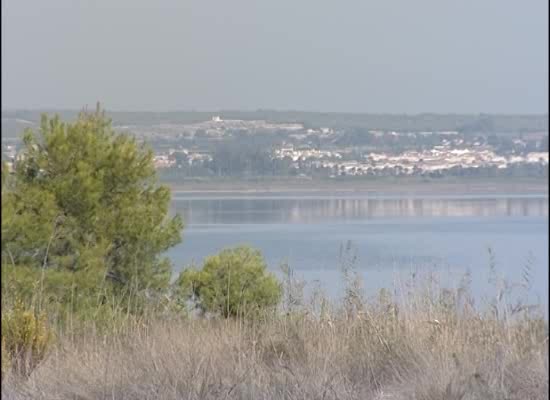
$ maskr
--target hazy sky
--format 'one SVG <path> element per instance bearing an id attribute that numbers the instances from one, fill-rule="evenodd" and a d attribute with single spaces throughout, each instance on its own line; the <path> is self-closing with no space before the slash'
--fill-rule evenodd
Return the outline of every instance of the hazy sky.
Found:
<path id="1" fill-rule="evenodd" d="M 548 0 L 353 0 L 333 1 L 309 0 L 173 0 L 2 0 L 2 108 L 80 108 L 100 100 L 109 110 L 172 110 L 255 109 L 262 108 L 327 111 L 414 113 L 421 112 L 459 112 L 546 113 L 548 106 Z"/>

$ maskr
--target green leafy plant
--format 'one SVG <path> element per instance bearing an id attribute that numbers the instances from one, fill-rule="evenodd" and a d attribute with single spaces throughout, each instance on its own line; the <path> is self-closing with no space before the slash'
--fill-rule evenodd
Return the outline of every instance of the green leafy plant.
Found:
<path id="1" fill-rule="evenodd" d="M 203 311 L 221 315 L 225 317 L 247 315 L 274 307 L 279 303 L 282 295 L 282 289 L 280 284 L 273 274 L 269 273 L 264 259 L 259 251 L 245 246 L 222 250 L 218 255 L 207 258 L 201 270 L 187 269 L 182 272 L 176 282 L 176 286 L 185 298 L 194 299 L 198 305 Z"/>

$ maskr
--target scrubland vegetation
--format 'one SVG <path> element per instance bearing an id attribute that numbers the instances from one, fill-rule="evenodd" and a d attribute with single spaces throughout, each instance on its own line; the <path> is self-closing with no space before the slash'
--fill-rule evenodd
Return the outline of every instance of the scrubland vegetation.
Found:
<path id="1" fill-rule="evenodd" d="M 450 291 L 420 283 L 401 298 L 382 290 L 377 298 L 367 299 L 361 293 L 360 287 L 351 281 L 343 301 L 335 304 L 317 292 L 308 298 L 302 297 L 299 285 L 289 279 L 280 308 L 249 317 L 191 316 L 169 305 L 137 315 L 113 308 L 109 321 L 84 321 L 65 327 L 58 321 L 50 321 L 48 328 L 56 338 L 46 342 L 40 314 L 34 322 L 19 315 L 20 330 L 15 334 L 3 327 L 3 335 L 10 343 L 19 342 L 23 353 L 14 353 L 8 347 L 8 355 L 19 354 L 9 370 L 3 370 L 3 396 L 12 399 L 40 398 L 45 399 L 295 399 L 548 399 L 548 330 L 546 322 L 528 309 L 506 307 L 505 302 L 496 302 L 481 311 L 473 307 L 466 288 Z"/>
<path id="2" fill-rule="evenodd" d="M 172 280 L 171 265 L 162 254 L 181 239 L 182 220 L 168 215 L 169 191 L 156 183 L 151 153 L 127 137 L 114 134 L 99 108 L 94 114 L 84 114 L 72 125 L 44 118 L 40 135 L 28 131 L 25 139 L 26 151 L 11 173 L 2 169 L 2 399 L 479 399 L 548 399 L 548 325 L 540 310 L 510 295 L 511 286 L 495 278 L 496 296 L 481 304 L 472 299 L 467 281 L 450 291 L 428 277 L 413 279 L 407 289 L 382 290 L 374 299 L 365 296 L 352 258 L 343 258 L 341 268 L 345 289 L 341 299 L 333 302 L 319 289 L 305 294 L 303 284 L 295 279 L 290 267 L 284 267 L 282 281 L 269 273 L 260 252 L 244 247 L 226 250 L 207 259 L 201 267 L 186 269 Z M 529 276 L 526 270 L 524 286 L 528 290 Z"/>

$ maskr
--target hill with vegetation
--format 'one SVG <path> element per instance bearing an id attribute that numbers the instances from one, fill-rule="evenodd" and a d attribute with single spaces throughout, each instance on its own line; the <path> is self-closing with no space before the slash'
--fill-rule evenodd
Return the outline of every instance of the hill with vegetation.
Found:
<path id="1" fill-rule="evenodd" d="M 465 114 L 440 114 L 428 113 L 411 115 L 405 114 L 379 114 L 357 113 L 318 112 L 264 110 L 243 111 L 218 110 L 217 111 L 126 112 L 109 110 L 108 114 L 115 125 L 154 125 L 162 123 L 183 124 L 190 124 L 209 120 L 214 116 L 219 116 L 224 119 L 233 120 L 263 120 L 276 123 L 301 123 L 307 127 L 318 128 L 324 127 L 341 129 L 362 128 L 381 130 L 406 131 L 453 131 L 477 133 L 512 133 L 544 131 L 548 132 L 548 114 L 535 115 Z M 65 120 L 73 120 L 78 117 L 79 111 L 73 110 L 2 110 L 2 119 L 17 119 L 39 123 L 41 113 L 57 114 Z M 13 135 L 13 128 L 4 132 L 9 135 Z"/>

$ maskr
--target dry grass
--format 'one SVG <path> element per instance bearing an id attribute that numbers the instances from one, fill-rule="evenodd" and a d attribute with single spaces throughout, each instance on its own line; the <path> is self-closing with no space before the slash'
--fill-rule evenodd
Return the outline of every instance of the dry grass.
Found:
<path id="1" fill-rule="evenodd" d="M 442 301 L 441 293 L 437 296 L 419 296 L 398 308 L 386 294 L 375 301 L 367 302 L 359 296 L 349 295 L 344 308 L 331 310 L 323 299 L 323 311 L 315 316 L 302 308 L 284 316 L 274 316 L 262 321 L 199 319 L 160 321 L 133 325 L 117 335 L 88 334 L 62 337 L 47 359 L 26 380 L 9 374 L 2 384 L 2 399 L 335 399 L 548 399 L 548 330 L 545 322 L 520 312 L 513 318 L 498 319 L 492 314 L 484 315 L 467 306 L 458 307 L 448 292 Z"/>
<path id="2" fill-rule="evenodd" d="M 290 268 L 285 267 L 283 283 L 286 295 L 280 313 L 267 315 L 258 320 L 152 317 L 145 322 L 128 318 L 101 331 L 93 324 L 59 331 L 57 343 L 46 359 L 26 378 L 11 373 L 2 378 L 2 399 L 271 399 L 386 399 L 507 400 L 548 399 L 548 322 L 524 303 L 511 302 L 510 286 L 498 277 L 492 263 L 496 294 L 485 305 L 475 307 L 469 292 L 469 275 L 465 276 L 457 290 L 440 288 L 433 279 L 413 280 L 392 293 L 382 290 L 375 299 L 366 299 L 359 279 L 353 268 L 356 258 L 349 245 L 343 252 L 341 268 L 346 287 L 342 301 L 337 304 L 331 303 L 321 290 L 314 290 L 307 300 L 304 296 L 304 284 L 296 280 Z M 523 289 L 529 290 L 529 265 L 525 268 Z"/>

